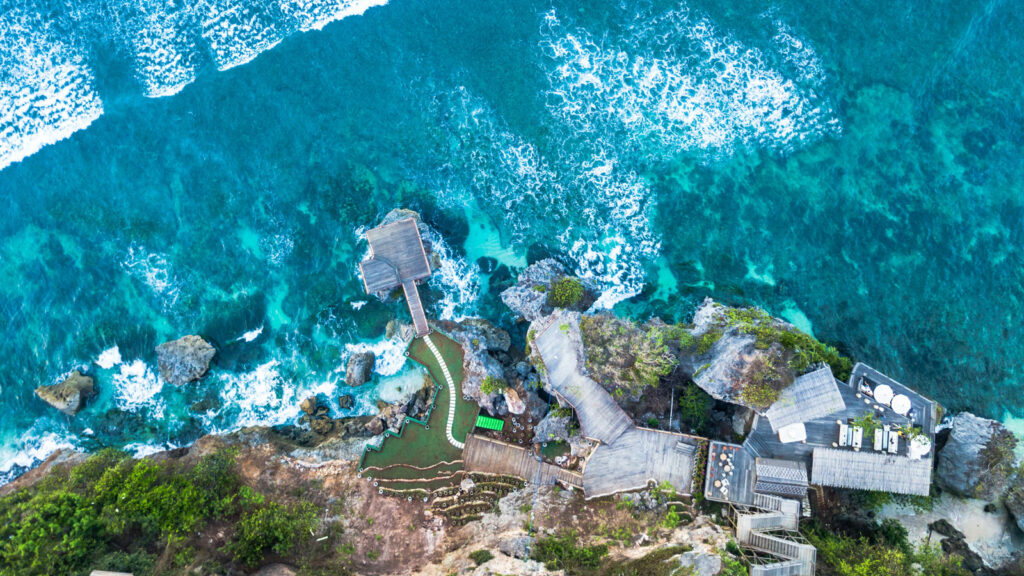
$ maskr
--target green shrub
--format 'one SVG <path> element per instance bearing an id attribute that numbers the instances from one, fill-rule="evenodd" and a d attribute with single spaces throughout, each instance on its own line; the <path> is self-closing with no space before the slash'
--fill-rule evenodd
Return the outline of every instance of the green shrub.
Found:
<path id="1" fill-rule="evenodd" d="M 507 383 L 505 380 L 489 375 L 483 379 L 480 388 L 481 392 L 485 394 L 493 394 L 503 392 L 507 387 Z"/>
<path id="2" fill-rule="evenodd" d="M 468 557 L 478 566 L 483 564 L 494 558 L 493 554 L 488 550 L 483 549 L 472 552 Z"/>
<path id="3" fill-rule="evenodd" d="M 543 563 L 550 570 L 564 570 L 567 575 L 572 576 L 578 575 L 599 567 L 603 558 L 607 555 L 608 549 L 607 545 L 580 546 L 575 531 L 561 534 L 537 540 L 534 544 L 531 555 L 533 559 Z"/>
<path id="4" fill-rule="evenodd" d="M 678 402 L 681 420 L 689 425 L 692 430 L 699 434 L 706 434 L 710 413 L 715 400 L 695 384 L 690 384 L 685 387 L 680 395 Z"/>
<path id="5" fill-rule="evenodd" d="M 697 346 L 696 350 L 697 354 L 702 355 L 710 351 L 714 344 L 718 342 L 724 334 L 721 330 L 711 330 L 700 336 L 700 337 L 697 341 Z"/>
<path id="6" fill-rule="evenodd" d="M 547 304 L 553 307 L 562 308 L 571 308 L 577 305 L 584 295 L 584 288 L 578 279 L 566 276 L 552 284 L 551 289 L 547 294 Z"/>
<path id="7" fill-rule="evenodd" d="M 749 405 L 760 409 L 767 408 L 777 400 L 781 392 L 770 385 L 765 383 L 758 382 L 748 384 L 741 392 L 741 397 L 744 402 Z"/>
<path id="8" fill-rule="evenodd" d="M 291 551 L 296 542 L 307 537 L 315 525 L 315 508 L 309 501 L 295 506 L 285 506 L 275 502 L 267 502 L 264 496 L 247 487 L 243 487 L 240 496 L 246 508 L 238 524 L 238 529 L 230 548 L 238 560 L 250 566 L 254 566 L 263 560 L 264 555 L 270 551 L 283 555 Z"/>

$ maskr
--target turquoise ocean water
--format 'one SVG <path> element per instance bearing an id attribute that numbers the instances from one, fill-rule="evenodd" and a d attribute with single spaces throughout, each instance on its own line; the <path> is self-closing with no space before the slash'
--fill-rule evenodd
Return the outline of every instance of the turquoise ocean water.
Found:
<path id="1" fill-rule="evenodd" d="M 383 340 L 384 324 L 404 308 L 364 297 L 355 266 L 367 250 L 359 232 L 396 206 L 418 209 L 439 234 L 433 240 L 444 261 L 426 296 L 432 315 L 449 318 L 481 314 L 512 322 L 496 295 L 525 263 L 552 254 L 606 289 L 598 305 L 641 318 L 654 314 L 685 320 L 704 297 L 765 307 L 956 409 L 1007 419 L 1024 416 L 1021 351 L 1024 332 L 1024 65 L 1024 16 L 1008 1 L 793 2 L 466 2 L 402 0 L 0 1 L 0 483 L 59 447 L 126 446 L 139 452 L 186 444 L 205 432 L 294 421 L 306 394 L 355 392 L 360 402 L 348 413 L 364 413 L 422 377 L 402 364 L 399 345 Z M 209 378 L 181 389 L 157 379 L 154 345 L 195 331 L 214 341 L 221 351 Z M 95 375 L 101 395 L 74 419 L 58 414 L 33 396 L 35 386 L 58 381 L 76 367 Z M 362 347 L 380 352 L 380 384 L 350 392 L 342 381 L 346 355 Z"/>

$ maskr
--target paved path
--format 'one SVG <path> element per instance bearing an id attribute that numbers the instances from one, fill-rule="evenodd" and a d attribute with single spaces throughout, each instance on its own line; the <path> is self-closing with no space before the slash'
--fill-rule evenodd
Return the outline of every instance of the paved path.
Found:
<path id="1" fill-rule="evenodd" d="M 428 334 L 424 336 L 424 340 L 439 364 L 444 375 L 449 391 L 449 409 L 446 427 L 446 433 L 449 443 L 461 450 L 465 447 L 464 443 L 457 441 L 452 434 L 455 415 L 456 401 L 456 388 L 446 363 Z"/>

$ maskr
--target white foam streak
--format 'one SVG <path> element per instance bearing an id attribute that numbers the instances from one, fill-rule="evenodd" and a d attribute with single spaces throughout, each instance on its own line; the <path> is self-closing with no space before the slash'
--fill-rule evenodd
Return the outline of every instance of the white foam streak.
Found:
<path id="1" fill-rule="evenodd" d="M 55 39 L 38 15 L 26 16 L 14 10 L 0 15 L 0 170 L 33 154 L 43 147 L 66 138 L 76 131 L 86 128 L 103 114 L 103 105 L 95 89 L 95 80 L 90 69 L 86 66 L 83 55 L 77 48 Z"/>
<path id="2" fill-rule="evenodd" d="M 141 360 L 134 360 L 133 362 L 122 364 L 120 372 L 112 377 L 112 382 L 115 387 L 115 400 L 118 407 L 122 410 L 130 412 L 137 412 L 143 410 L 148 410 L 149 416 L 155 418 L 163 418 L 166 403 L 160 395 L 163 388 L 163 381 Z"/>
<path id="3" fill-rule="evenodd" d="M 444 297 L 435 305 L 439 308 L 438 317 L 444 320 L 460 320 L 472 311 L 472 307 L 478 298 L 480 289 L 479 270 L 476 264 L 467 262 L 463 257 L 455 255 L 442 237 L 431 230 L 426 236 L 441 264 L 433 272 L 430 283 L 439 287 Z"/>
<path id="4" fill-rule="evenodd" d="M 97 365 L 104 369 L 112 369 L 114 366 L 122 363 L 122 359 L 120 354 L 119 347 L 116 345 L 104 351 L 99 355 L 95 361 Z"/>
<path id="5" fill-rule="evenodd" d="M 8 477 L 16 469 L 28 469 L 47 459 L 58 450 L 74 450 L 78 447 L 74 443 L 75 438 L 65 431 L 60 433 L 42 430 L 38 421 L 10 445 L 0 448 L 0 485 L 13 478 Z"/>

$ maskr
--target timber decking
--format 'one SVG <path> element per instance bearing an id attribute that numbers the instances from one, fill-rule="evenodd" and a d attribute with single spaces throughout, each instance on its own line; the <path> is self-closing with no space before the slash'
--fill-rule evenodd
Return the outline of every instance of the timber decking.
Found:
<path id="1" fill-rule="evenodd" d="M 366 237 L 370 245 L 370 258 L 359 264 L 366 292 L 370 294 L 380 294 L 401 286 L 406 297 L 417 335 L 423 337 L 430 331 L 415 282 L 431 277 L 431 268 L 418 229 L 416 222 L 413 218 L 406 218 L 366 231 Z"/>
<path id="2" fill-rule="evenodd" d="M 366 231 L 366 237 L 370 245 L 370 258 L 360 264 L 364 274 L 364 281 L 367 292 L 376 293 L 394 289 L 398 284 L 393 282 L 393 275 L 380 273 L 385 269 L 377 263 L 387 264 L 394 270 L 399 282 L 425 279 L 431 275 L 430 267 L 415 220 L 410 217 Z M 367 270 L 373 273 L 368 275 Z"/>
<path id="3" fill-rule="evenodd" d="M 556 392 L 576 409 L 581 424 L 581 433 L 586 437 L 609 445 L 634 425 L 607 391 L 589 377 L 583 375 L 577 354 L 577 343 L 579 339 L 578 324 L 565 317 L 554 321 L 538 334 L 534 341 L 543 360 L 549 381 Z"/>
<path id="4" fill-rule="evenodd" d="M 646 487 L 649 481 L 668 481 L 679 493 L 690 494 L 697 439 L 679 434 L 636 427 L 605 389 L 583 373 L 582 358 L 582 344 L 577 315 L 557 314 L 535 337 L 534 344 L 543 361 L 549 384 L 556 394 L 574 407 L 580 421 L 582 436 L 601 442 L 586 462 L 582 482 L 587 499 Z"/>
<path id="5" fill-rule="evenodd" d="M 470 433 L 467 437 L 464 458 L 466 469 L 470 471 L 497 474 L 507 474 L 519 477 L 538 484 L 554 484 L 556 481 L 568 487 L 583 488 L 582 478 L 580 474 L 541 461 L 536 455 L 524 448 Z"/>
<path id="6" fill-rule="evenodd" d="M 411 314 L 416 332 L 418 337 L 423 337 L 429 334 L 430 330 L 415 282 L 411 280 L 406 280 L 401 284 L 407 300 L 407 304 Z"/>
<path id="7" fill-rule="evenodd" d="M 650 481 L 658 482 L 667 481 L 680 493 L 690 494 L 696 445 L 687 443 L 684 435 L 634 427 L 621 434 L 611 445 L 600 445 L 586 463 L 583 476 L 583 484 L 588 498 L 604 496 L 618 492 L 646 488 Z M 677 449 L 681 443 L 693 450 Z"/>

